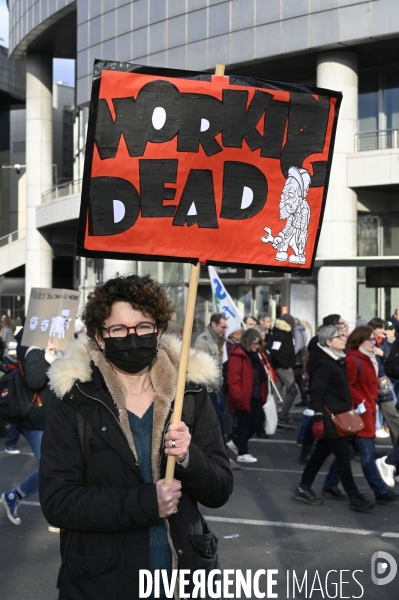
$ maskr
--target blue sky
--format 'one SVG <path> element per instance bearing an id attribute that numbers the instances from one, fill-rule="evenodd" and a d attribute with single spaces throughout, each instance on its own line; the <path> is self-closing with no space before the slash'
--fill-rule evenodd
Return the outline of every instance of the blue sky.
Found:
<path id="1" fill-rule="evenodd" d="M 67 85 L 74 86 L 75 61 L 68 59 L 54 59 L 53 64 L 53 81 L 61 81 Z M 1 37 L 0 44 L 8 48 L 9 22 L 9 18 L 6 0 L 0 0 L 0 39 Z"/>

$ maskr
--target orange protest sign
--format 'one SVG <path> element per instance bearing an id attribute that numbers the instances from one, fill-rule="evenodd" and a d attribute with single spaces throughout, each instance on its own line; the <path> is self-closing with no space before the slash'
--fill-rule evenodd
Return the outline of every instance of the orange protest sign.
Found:
<path id="1" fill-rule="evenodd" d="M 78 254 L 92 256 L 165 260 L 264 267 L 274 270 L 309 272 L 313 265 L 326 197 L 341 93 L 242 77 L 222 77 L 205 74 L 96 61 L 88 135 L 79 227 Z"/>

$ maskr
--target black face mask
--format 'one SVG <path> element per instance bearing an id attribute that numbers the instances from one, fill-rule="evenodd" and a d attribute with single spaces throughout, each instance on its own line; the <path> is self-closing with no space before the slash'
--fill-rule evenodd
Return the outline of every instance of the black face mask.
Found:
<path id="1" fill-rule="evenodd" d="M 147 336 L 139 336 L 133 333 L 122 339 L 108 337 L 104 339 L 105 348 L 104 355 L 110 362 L 120 369 L 129 373 L 136 373 L 149 366 L 156 356 L 158 351 L 158 337 L 156 332 Z"/>

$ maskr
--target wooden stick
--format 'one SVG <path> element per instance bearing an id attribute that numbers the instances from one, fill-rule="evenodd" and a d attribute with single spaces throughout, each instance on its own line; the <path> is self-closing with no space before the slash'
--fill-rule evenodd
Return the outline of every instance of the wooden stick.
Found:
<path id="1" fill-rule="evenodd" d="M 194 317 L 200 269 L 200 264 L 199 262 L 191 267 L 188 296 L 184 326 L 183 333 L 181 353 L 179 366 L 174 409 L 171 421 L 173 423 L 180 421 L 182 413 L 189 355 Z M 167 459 L 167 463 L 165 477 L 165 483 L 170 483 L 173 481 L 176 457 L 169 455 Z M 215 71 L 215 75 L 220 76 L 224 76 L 225 66 L 217 63 Z"/>
<path id="2" fill-rule="evenodd" d="M 191 269 L 187 303 L 183 334 L 181 351 L 175 399 L 173 415 L 171 421 L 173 423 L 181 420 L 188 362 L 193 324 L 194 318 L 198 284 L 200 269 L 200 262 L 195 265 L 191 265 Z M 167 459 L 167 464 L 165 478 L 165 483 L 169 483 L 173 481 L 176 457 L 169 455 Z"/>

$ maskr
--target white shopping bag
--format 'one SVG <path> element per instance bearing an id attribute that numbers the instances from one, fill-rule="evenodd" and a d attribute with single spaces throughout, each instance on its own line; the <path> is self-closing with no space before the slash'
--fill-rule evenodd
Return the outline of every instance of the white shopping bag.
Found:
<path id="1" fill-rule="evenodd" d="M 272 395 L 271 387 L 270 378 L 268 378 L 268 392 L 266 404 L 263 407 L 265 415 L 266 422 L 265 423 L 265 431 L 267 435 L 272 435 L 276 432 L 278 419 L 276 406 L 273 394 Z"/>

